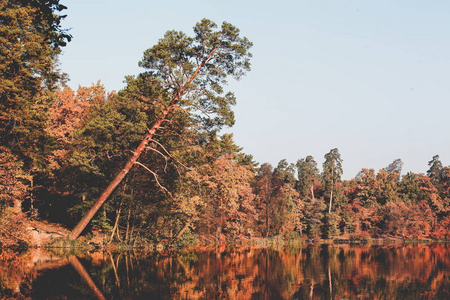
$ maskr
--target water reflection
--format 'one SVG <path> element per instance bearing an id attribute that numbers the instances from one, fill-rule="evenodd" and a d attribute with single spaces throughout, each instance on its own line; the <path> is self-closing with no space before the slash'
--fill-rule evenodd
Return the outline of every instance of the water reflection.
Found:
<path id="1" fill-rule="evenodd" d="M 450 250 L 447 244 L 430 245 L 384 246 L 355 247 L 348 245 L 312 245 L 301 248 L 274 249 L 244 248 L 231 249 L 227 248 L 201 249 L 174 254 L 129 252 L 121 253 L 95 252 L 72 255 L 55 254 L 36 260 L 30 252 L 14 258 L 6 252 L 0 253 L 0 298 L 68 299 L 450 299 Z"/>

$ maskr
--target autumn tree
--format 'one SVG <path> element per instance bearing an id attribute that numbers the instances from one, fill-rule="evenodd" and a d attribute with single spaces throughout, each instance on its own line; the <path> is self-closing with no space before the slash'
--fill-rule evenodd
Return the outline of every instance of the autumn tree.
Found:
<path id="1" fill-rule="evenodd" d="M 377 201 L 376 190 L 377 181 L 374 169 L 368 169 L 364 168 L 358 174 L 356 178 L 347 183 L 346 195 L 349 203 L 344 209 L 348 219 L 350 219 L 350 229 L 353 234 L 359 235 L 370 234 L 370 231 L 374 230 L 376 225 L 380 219 L 379 214 L 379 205 Z"/>
<path id="2" fill-rule="evenodd" d="M 190 37 L 179 31 L 170 31 L 154 46 L 144 52 L 144 56 L 139 65 L 147 70 L 148 74 L 156 80 L 164 96 L 152 105 L 159 107 L 159 112 L 153 124 L 149 126 L 148 132 L 139 146 L 123 168 L 105 190 L 94 205 L 70 234 L 70 239 L 76 239 L 101 206 L 120 183 L 133 165 L 138 162 L 138 158 L 166 119 L 168 115 L 178 110 L 182 110 L 193 118 L 205 123 L 205 129 L 227 125 L 231 126 L 234 122 L 234 116 L 230 106 L 235 105 L 235 96 L 231 93 L 224 93 L 223 85 L 226 84 L 228 75 L 238 79 L 250 69 L 250 59 L 251 55 L 248 51 L 252 44 L 247 38 L 240 36 L 239 29 L 227 22 L 223 23 L 220 30 L 216 30 L 216 23 L 203 18 L 194 28 L 195 37 Z"/>
<path id="3" fill-rule="evenodd" d="M 254 235 L 255 229 L 254 196 L 250 184 L 254 174 L 251 170 L 253 165 L 243 163 L 241 158 L 245 156 L 234 142 L 230 134 L 219 136 L 212 132 L 206 137 L 202 132 L 194 131 L 188 135 L 184 134 L 184 141 L 177 141 L 175 146 L 168 149 L 172 155 L 179 163 L 166 165 L 167 171 L 162 170 L 157 173 L 162 185 L 170 190 L 171 196 L 158 199 L 153 206 L 149 206 L 145 211 L 153 211 L 153 217 L 147 218 L 146 223 L 151 224 L 153 220 L 159 219 L 150 230 L 156 236 L 163 236 L 173 238 L 182 243 L 193 238 L 200 240 L 211 238 L 221 240 Z M 141 159 L 145 164 L 149 164 L 153 170 L 157 170 L 158 165 L 152 165 L 146 154 Z M 167 177 L 172 171 L 175 182 L 168 182 Z M 164 144 L 173 142 L 167 137 L 163 137 Z M 177 171 L 170 170 L 170 166 L 177 166 Z M 146 197 L 155 199 L 155 195 Z"/>
<path id="4" fill-rule="evenodd" d="M 299 194 L 295 189 L 296 182 L 295 175 L 295 164 L 290 164 L 283 158 L 274 169 L 268 162 L 261 165 L 254 179 L 253 186 L 254 191 L 258 200 L 256 206 L 260 228 L 263 236 L 274 236 L 280 234 L 284 236 L 301 235 L 305 228 L 303 222 L 303 215 L 304 203 L 301 199 Z"/>
<path id="5" fill-rule="evenodd" d="M 80 87 L 75 91 L 69 87 L 56 91 L 55 95 L 55 99 L 49 109 L 49 126 L 46 131 L 56 140 L 55 146 L 50 159 L 53 168 L 58 168 L 62 164 L 62 160 L 67 159 L 66 155 L 70 150 L 70 148 L 75 146 L 75 140 L 77 135 L 76 131 L 81 129 L 89 120 L 89 115 L 91 106 L 105 104 L 107 98 L 112 96 L 106 94 L 105 87 L 98 82 L 89 87 Z"/>
<path id="6" fill-rule="evenodd" d="M 270 229 L 271 225 L 271 209 L 270 209 L 273 197 L 274 187 L 272 183 L 273 179 L 273 168 L 271 164 L 267 163 L 263 163 L 258 169 L 253 183 L 253 188 L 255 193 L 258 198 L 258 202 L 256 206 L 259 216 L 259 224 L 261 227 L 260 231 L 262 232 L 265 237 L 269 236 Z"/>
<path id="7" fill-rule="evenodd" d="M 210 234 L 214 234 L 220 240 L 221 235 L 234 239 L 254 235 L 255 214 L 253 201 L 254 197 L 250 184 L 250 180 L 254 175 L 246 166 L 240 166 L 234 161 L 230 155 L 224 155 L 217 159 L 208 169 L 208 173 L 198 174 L 204 192 L 198 196 L 202 197 L 206 207 L 202 210 L 201 217 L 196 224 L 202 224 L 203 230 L 207 228 Z"/>
<path id="8" fill-rule="evenodd" d="M 296 182 L 295 175 L 295 165 L 291 163 L 288 163 L 286 159 L 281 159 L 272 174 L 272 187 L 273 189 L 270 203 L 268 203 L 269 207 L 269 217 L 271 220 L 271 225 L 269 228 L 271 231 L 271 235 L 276 235 L 280 234 L 284 236 L 297 233 L 302 234 L 304 227 L 301 221 L 302 217 L 303 201 L 301 201 L 299 193 L 295 189 Z"/>
<path id="9" fill-rule="evenodd" d="M 62 200 L 70 206 L 71 219 L 79 219 L 81 214 L 93 204 L 92 199 L 101 194 L 103 187 L 107 185 L 122 168 L 123 160 L 130 156 L 130 149 L 136 148 L 147 130 L 147 125 L 155 120 L 155 107 L 151 104 L 161 96 L 159 86 L 154 84 L 155 80 L 147 75 L 143 74 L 134 78 L 129 77 L 125 88 L 117 93 L 107 94 L 101 84 L 95 84 L 89 87 L 79 87 L 76 92 L 68 88 L 58 93 L 58 101 L 51 108 L 51 124 L 50 131 L 55 137 L 59 147 L 53 153 L 55 180 L 54 184 L 58 193 L 66 195 Z M 111 219 L 117 219 L 116 212 L 123 201 L 121 213 L 129 209 L 127 203 L 133 203 L 138 207 L 142 206 L 130 198 L 132 194 L 138 197 L 156 185 L 153 175 L 143 168 L 138 168 L 131 176 L 130 180 L 116 194 L 110 206 L 106 206 L 96 220 L 97 225 L 109 227 Z M 152 142 L 147 148 L 142 162 L 156 171 L 164 167 L 164 162 L 159 161 L 159 154 L 155 155 L 159 146 Z M 176 130 L 179 135 L 184 133 L 176 128 L 181 122 L 167 122 L 166 134 Z M 151 190 L 157 200 L 160 196 L 159 189 Z M 135 191 L 128 188 L 130 184 L 135 184 Z M 153 159 L 154 164 L 149 164 L 146 159 Z M 173 140 L 166 138 L 167 144 Z M 137 194 L 136 190 L 140 190 L 141 194 Z M 52 207 L 59 206 L 55 202 Z M 145 195 L 141 199 L 148 199 Z"/>

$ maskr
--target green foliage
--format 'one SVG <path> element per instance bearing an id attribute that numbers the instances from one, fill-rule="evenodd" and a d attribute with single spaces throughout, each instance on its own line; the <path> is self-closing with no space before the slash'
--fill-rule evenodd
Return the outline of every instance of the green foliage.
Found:
<path id="1" fill-rule="evenodd" d="M 192 247 L 197 245 L 198 243 L 198 238 L 188 230 L 176 241 L 176 245 L 180 248 Z"/>
<path id="2" fill-rule="evenodd" d="M 0 146 L 0 214 L 6 208 L 14 206 L 16 208 L 16 212 L 20 212 L 21 204 L 27 195 L 28 193 L 28 186 L 23 181 L 27 182 L 29 178 L 22 171 L 21 164 L 15 156 L 6 148 Z"/>
<path id="3" fill-rule="evenodd" d="M 312 156 L 307 156 L 306 158 L 298 160 L 296 165 L 297 169 L 298 178 L 297 189 L 303 197 L 310 197 L 314 198 L 314 183 L 319 177 L 319 171 L 316 162 Z"/>
<path id="4" fill-rule="evenodd" d="M 308 236 L 316 238 L 320 237 L 322 234 L 322 224 L 326 207 L 327 207 L 323 199 L 311 199 L 305 202 L 303 222 L 306 226 L 305 231 Z"/>
<path id="5" fill-rule="evenodd" d="M 435 155 L 428 163 L 429 167 L 431 167 L 427 171 L 427 176 L 430 177 L 433 183 L 437 188 L 441 190 L 444 183 L 445 177 L 445 170 L 439 158 L 439 155 Z"/>
<path id="6" fill-rule="evenodd" d="M 234 124 L 234 115 L 230 107 L 236 103 L 235 96 L 231 92 L 225 93 L 222 86 L 226 84 L 228 75 L 238 79 L 250 70 L 250 59 L 252 55 L 248 51 L 252 45 L 247 38 L 239 36 L 239 29 L 228 23 L 224 22 L 220 30 L 216 31 L 217 25 L 210 20 L 204 19 L 194 26 L 194 37 L 188 37 L 185 33 L 177 31 L 168 31 L 156 45 L 144 52 L 143 58 L 139 65 L 148 70 L 149 74 L 158 79 L 166 92 L 172 96 L 172 100 L 176 102 L 207 129 L 220 128 L 224 125 L 230 126 Z"/>
<path id="7" fill-rule="evenodd" d="M 61 49 L 72 37 L 59 25 L 65 17 L 57 14 L 66 8 L 58 0 L 44 1 L 34 0 L 18 1 L 14 0 L 8 1 L 2 0 L 0 4 L 0 68 L 2 75 L 0 82 L 0 137 L 1 145 L 11 149 L 24 164 L 24 169 L 43 169 L 46 165 L 46 158 L 50 152 L 51 139 L 46 132 L 48 118 L 47 111 L 52 99 L 52 92 L 57 81 L 60 77 L 58 72 L 54 70 L 55 60 Z"/>
<path id="8" fill-rule="evenodd" d="M 328 153 L 324 155 L 325 161 L 323 164 L 323 169 L 322 178 L 326 188 L 328 189 L 332 189 L 336 183 L 340 182 L 343 173 L 342 162 L 343 161 L 340 156 L 338 149 L 334 148 Z"/>
<path id="9" fill-rule="evenodd" d="M 331 238 L 331 237 L 340 235 L 339 225 L 340 221 L 340 217 L 337 213 L 333 212 L 330 213 L 325 216 L 324 227 L 324 236 L 327 238 Z"/>
<path id="10" fill-rule="evenodd" d="M 294 164 L 290 164 L 285 160 L 287 159 L 283 159 L 281 160 L 280 160 L 277 166 L 274 170 L 273 175 L 275 179 L 280 181 L 283 183 L 288 183 L 294 186 L 296 181 L 295 176 L 295 168 Z"/>
<path id="11" fill-rule="evenodd" d="M 396 202 L 398 199 L 398 173 L 394 172 L 390 173 L 384 170 L 380 170 L 376 177 L 377 181 L 376 189 L 375 190 L 377 202 L 383 205 L 389 202 Z"/>

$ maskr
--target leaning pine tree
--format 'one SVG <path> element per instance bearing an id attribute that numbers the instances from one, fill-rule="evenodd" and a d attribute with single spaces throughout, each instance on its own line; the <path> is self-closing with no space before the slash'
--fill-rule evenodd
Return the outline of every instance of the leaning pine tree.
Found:
<path id="1" fill-rule="evenodd" d="M 195 36 L 190 38 L 182 32 L 176 31 L 168 31 L 162 39 L 153 47 L 145 51 L 143 59 L 139 64 L 143 68 L 147 69 L 149 74 L 155 78 L 170 100 L 157 104 L 164 106 L 160 114 L 122 170 L 118 173 L 91 208 L 68 236 L 72 240 L 76 239 L 88 224 L 102 205 L 121 182 L 134 164 L 138 163 L 139 157 L 169 114 L 177 109 L 182 109 L 194 118 L 202 118 L 200 113 L 206 114 L 211 125 L 233 125 L 234 117 L 231 106 L 235 104 L 235 96 L 231 93 L 224 94 L 222 86 L 226 84 L 228 75 L 238 79 L 250 70 L 250 62 L 251 54 L 249 50 L 252 44 L 248 39 L 239 35 L 239 29 L 228 23 L 224 22 L 219 30 L 214 22 L 203 18 L 194 28 Z"/>

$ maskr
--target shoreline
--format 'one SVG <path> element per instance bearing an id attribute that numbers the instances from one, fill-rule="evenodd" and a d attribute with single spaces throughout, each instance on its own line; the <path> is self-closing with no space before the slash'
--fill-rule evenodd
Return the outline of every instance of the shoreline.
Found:
<path id="1" fill-rule="evenodd" d="M 131 245 L 111 240 L 109 235 L 99 230 L 94 230 L 91 234 L 81 237 L 76 240 L 72 241 L 68 239 L 69 230 L 57 224 L 43 221 L 29 220 L 24 222 L 25 236 L 20 239 L 16 239 L 15 244 L 4 244 L 0 239 L 0 251 L 10 249 L 17 252 L 23 252 L 30 248 L 43 249 L 65 249 L 69 250 L 73 249 L 88 250 L 125 251 L 137 249 L 151 252 L 154 251 L 177 251 L 185 249 L 193 249 L 207 247 L 260 247 L 264 248 L 297 247 L 307 245 L 323 244 L 334 245 L 386 245 L 416 243 L 429 243 L 450 242 L 447 240 L 434 240 L 430 238 L 412 239 L 407 237 L 386 235 L 366 236 L 362 236 L 351 234 L 347 234 L 330 238 L 320 238 L 300 237 L 293 239 L 284 238 L 283 236 L 276 236 L 268 238 L 246 238 L 240 239 L 230 242 L 215 239 L 212 237 L 200 237 L 193 243 L 188 245 L 184 245 L 174 240 L 165 239 L 160 241 L 146 241 L 136 242 Z"/>

